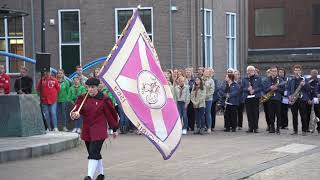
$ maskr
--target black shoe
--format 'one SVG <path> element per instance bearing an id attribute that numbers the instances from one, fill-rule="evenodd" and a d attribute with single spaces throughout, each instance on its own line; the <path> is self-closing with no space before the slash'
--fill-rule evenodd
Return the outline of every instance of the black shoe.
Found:
<path id="1" fill-rule="evenodd" d="M 232 128 L 232 132 L 236 132 L 236 131 L 235 127 L 233 130 Z"/>
<path id="2" fill-rule="evenodd" d="M 230 129 L 225 129 L 224 132 L 230 132 Z"/>
<path id="3" fill-rule="evenodd" d="M 101 174 L 97 176 L 96 180 L 104 180 L 105 178 L 105 176 Z"/>
<path id="4" fill-rule="evenodd" d="M 250 129 L 245 132 L 247 133 L 253 133 L 253 130 Z"/>
<path id="5" fill-rule="evenodd" d="M 303 131 L 302 134 L 302 136 L 306 136 L 307 134 L 307 132 Z"/>
<path id="6" fill-rule="evenodd" d="M 280 130 L 278 128 L 276 131 L 276 134 L 280 134 Z"/>
<path id="7" fill-rule="evenodd" d="M 86 180 L 92 180 L 90 176 L 87 176 L 83 179 Z"/>
<path id="8" fill-rule="evenodd" d="M 256 129 L 252 131 L 255 133 L 259 133 L 257 129 Z"/>
<path id="9" fill-rule="evenodd" d="M 293 131 L 295 132 L 291 133 L 291 135 L 297 135 L 299 133 L 297 131 Z"/>
<path id="10" fill-rule="evenodd" d="M 270 128 L 268 127 L 267 126 L 266 131 L 270 131 Z"/>

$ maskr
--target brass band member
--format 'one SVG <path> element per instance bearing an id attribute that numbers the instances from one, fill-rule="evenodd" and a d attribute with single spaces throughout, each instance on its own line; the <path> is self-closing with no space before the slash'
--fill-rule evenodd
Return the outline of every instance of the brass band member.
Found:
<path id="1" fill-rule="evenodd" d="M 229 132 L 231 127 L 232 131 L 232 132 L 236 132 L 237 122 L 237 110 L 239 103 L 239 94 L 240 90 L 239 86 L 234 80 L 234 74 L 229 74 L 227 75 L 226 76 L 226 83 L 227 81 L 224 97 L 225 95 L 225 123 L 226 123 L 225 127 L 226 127 L 225 131 L 228 132 Z"/>
<path id="2" fill-rule="evenodd" d="M 282 79 L 278 77 L 278 72 L 277 67 L 271 67 L 270 70 L 270 75 L 265 82 L 265 88 L 264 90 L 266 94 L 271 96 L 269 100 L 267 101 L 268 109 L 269 125 L 269 133 L 275 133 L 280 134 L 281 118 L 281 94 L 284 90 L 283 84 L 283 80 Z M 275 131 L 275 129 L 275 118 L 277 118 L 277 126 Z"/>
<path id="3" fill-rule="evenodd" d="M 291 110 L 293 118 L 293 126 L 294 132 L 291 134 L 294 135 L 298 134 L 298 111 L 300 112 L 302 127 L 302 135 L 305 136 L 307 131 L 307 102 L 311 103 L 310 88 L 310 86 L 306 83 L 304 78 L 301 76 L 302 70 L 301 66 L 296 64 L 293 68 L 294 73 L 294 77 L 289 83 L 289 89 L 288 93 L 289 97 L 289 103 L 291 106 Z"/>
<path id="4" fill-rule="evenodd" d="M 269 111 L 269 101 L 267 101 L 263 103 L 263 107 L 265 115 L 266 123 L 267 123 L 267 127 L 266 131 L 269 131 L 270 130 L 270 126 L 271 122 L 270 124 Z M 266 72 L 266 80 L 265 78 L 263 82 L 267 81 L 269 79 L 271 74 L 270 75 L 270 70 L 269 68 Z"/>
<path id="5" fill-rule="evenodd" d="M 316 76 L 318 76 L 318 72 L 316 69 L 312 69 L 310 74 L 311 76 L 309 80 L 308 78 L 308 84 L 310 85 L 311 93 L 312 103 L 314 107 L 315 116 L 319 118 L 320 118 L 320 107 L 319 103 L 320 93 L 319 89 L 320 87 L 320 79 Z M 310 120 L 311 115 L 312 105 L 310 105 L 308 106 L 307 121 L 307 126 L 308 126 L 311 119 Z M 319 134 L 320 132 L 320 122 L 317 122 L 317 130 Z M 312 132 L 313 132 L 313 129 L 310 127 L 307 128 Z"/>
<path id="6" fill-rule="evenodd" d="M 259 114 L 258 116 L 259 110 L 259 100 L 261 96 L 262 85 L 261 78 L 260 78 L 256 75 L 255 74 L 255 67 L 253 66 L 249 66 L 248 65 L 247 70 L 248 77 L 244 78 L 242 82 L 242 87 L 243 97 L 245 97 L 245 105 L 247 113 L 249 128 L 247 132 L 250 133 L 255 132 L 253 133 L 258 133 L 257 128 L 258 130 L 258 124 Z"/>
<path id="7" fill-rule="evenodd" d="M 237 85 L 238 83 L 240 89 L 239 90 L 239 105 L 237 109 L 237 115 L 238 113 L 237 119 L 238 117 L 238 124 L 237 122 L 238 127 L 238 130 L 242 130 L 243 123 L 243 119 L 244 103 L 244 99 L 242 95 L 242 91 L 241 82 L 242 82 L 240 78 L 240 73 L 237 69 L 234 74 L 235 74 L 235 82 L 237 82 Z"/>
<path id="8" fill-rule="evenodd" d="M 286 82 L 284 86 L 284 90 L 282 94 L 281 114 L 281 129 L 288 129 L 288 106 L 289 108 L 288 102 L 289 104 L 288 95 L 288 77 L 286 77 L 286 71 L 284 69 L 280 68 L 278 70 L 279 78 Z"/>

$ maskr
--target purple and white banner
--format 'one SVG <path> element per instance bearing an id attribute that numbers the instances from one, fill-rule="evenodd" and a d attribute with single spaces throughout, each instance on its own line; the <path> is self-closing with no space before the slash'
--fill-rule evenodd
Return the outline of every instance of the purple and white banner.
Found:
<path id="1" fill-rule="evenodd" d="M 116 45 L 104 66 L 99 76 L 109 88 L 112 89 L 124 111 L 127 116 L 140 132 L 146 136 L 156 147 L 160 152 L 165 160 L 169 159 L 176 149 L 179 144 L 181 137 L 182 125 L 176 105 L 168 83 L 163 74 L 157 54 L 152 43 L 138 14 L 138 11 L 135 11 L 124 31 L 123 35 Z"/>

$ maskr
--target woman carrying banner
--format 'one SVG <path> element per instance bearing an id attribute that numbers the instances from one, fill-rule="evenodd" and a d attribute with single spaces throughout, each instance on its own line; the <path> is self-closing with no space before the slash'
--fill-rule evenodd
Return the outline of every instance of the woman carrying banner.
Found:
<path id="1" fill-rule="evenodd" d="M 107 129 L 108 131 L 108 126 L 114 130 L 113 137 L 115 138 L 117 134 L 116 130 L 118 127 L 118 117 L 113 105 L 110 99 L 101 92 L 98 91 L 98 87 L 100 83 L 100 80 L 96 78 L 90 78 L 85 83 L 88 87 L 88 94 L 79 96 L 76 101 L 74 108 L 70 114 L 71 119 L 78 119 L 81 113 L 84 120 L 83 123 L 83 128 L 81 134 L 81 139 L 85 141 L 86 147 L 89 155 L 88 158 L 89 159 L 88 166 L 88 175 L 83 179 L 88 180 L 92 180 L 96 171 L 99 173 L 97 180 L 103 180 L 104 176 L 102 158 L 100 152 L 104 141 L 108 136 Z M 79 112 L 79 108 L 83 103 L 82 109 L 81 107 Z"/>

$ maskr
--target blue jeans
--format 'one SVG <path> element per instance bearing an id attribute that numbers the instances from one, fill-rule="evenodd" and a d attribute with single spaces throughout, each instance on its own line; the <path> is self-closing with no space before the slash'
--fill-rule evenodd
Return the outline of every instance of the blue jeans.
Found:
<path id="1" fill-rule="evenodd" d="M 178 101 L 177 104 L 178 109 L 180 117 L 183 123 L 183 129 L 188 129 L 188 123 L 187 110 L 185 106 L 185 102 L 181 101 Z"/>
<path id="2" fill-rule="evenodd" d="M 197 128 L 204 128 L 205 124 L 205 116 L 204 118 L 205 108 L 203 107 L 199 108 L 195 108 L 194 111 L 195 109 L 195 116 L 196 120 Z"/>
<path id="3" fill-rule="evenodd" d="M 82 123 L 83 119 L 81 115 L 80 118 L 75 120 L 75 128 L 81 128 Z"/>
<path id="4" fill-rule="evenodd" d="M 60 118 L 62 121 L 62 126 L 65 127 L 66 127 L 67 117 L 68 108 L 67 107 L 67 102 L 58 102 L 57 105 L 57 117 L 58 121 Z M 59 117 L 59 116 L 61 112 L 61 117 Z"/>
<path id="5" fill-rule="evenodd" d="M 206 102 L 205 113 L 205 117 L 208 130 L 209 129 L 211 128 L 212 124 L 212 118 L 211 113 L 212 101 L 206 101 L 205 104 Z"/>
<path id="6" fill-rule="evenodd" d="M 118 106 L 119 115 L 120 121 L 120 127 L 125 128 L 129 128 L 129 120 L 125 114 L 121 106 Z"/>
<path id="7" fill-rule="evenodd" d="M 50 129 L 57 128 L 57 113 L 56 115 L 57 109 L 57 103 L 53 103 L 55 104 L 41 104 L 43 112 L 45 116 L 46 122 L 49 130 Z M 51 120 L 53 123 L 53 127 L 50 128 L 51 124 Z"/>

